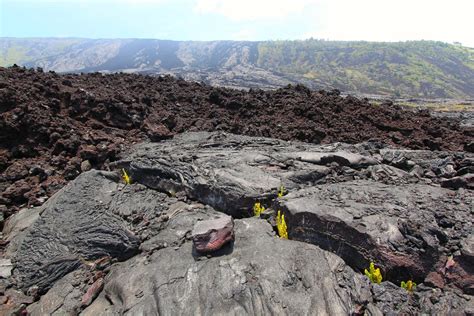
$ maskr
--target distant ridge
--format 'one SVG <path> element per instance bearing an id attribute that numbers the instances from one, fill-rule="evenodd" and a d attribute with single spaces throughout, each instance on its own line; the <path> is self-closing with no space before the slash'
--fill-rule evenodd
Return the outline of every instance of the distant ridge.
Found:
<path id="1" fill-rule="evenodd" d="M 260 42 L 238 41 L 221 41 L 201 42 L 140 39 L 17 38 L 0 38 L 0 67 L 16 64 L 28 67 L 38 67 L 59 72 L 135 72 L 155 74 L 170 73 L 191 80 L 202 81 L 214 85 L 241 88 L 275 88 L 291 84 L 302 83 L 313 89 L 336 88 L 345 93 L 368 94 L 397 97 L 448 98 L 474 98 L 474 49 L 455 44 L 429 41 L 390 42 L 348 42 L 315 40 L 295 41 L 266 41 Z"/>

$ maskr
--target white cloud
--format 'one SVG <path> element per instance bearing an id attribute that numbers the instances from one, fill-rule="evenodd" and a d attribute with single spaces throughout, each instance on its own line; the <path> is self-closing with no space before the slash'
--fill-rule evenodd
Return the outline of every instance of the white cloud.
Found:
<path id="1" fill-rule="evenodd" d="M 282 18 L 288 16 L 288 15 L 302 12 L 309 4 L 318 2 L 318 0 L 196 0 L 195 10 L 199 13 L 210 13 L 222 15 L 234 21 L 253 20 Z"/>
<path id="2" fill-rule="evenodd" d="M 288 25 L 288 29 L 297 29 L 309 24 L 314 27 L 302 32 L 302 38 L 312 37 L 339 40 L 395 41 L 412 40 L 439 40 L 447 42 L 459 41 L 465 45 L 474 47 L 474 0 L 327 0 L 195 0 L 194 10 L 201 14 L 215 14 L 223 16 L 233 21 L 259 21 L 264 20 L 278 22 L 284 18 L 292 15 L 300 17 L 301 25 Z"/>
<path id="3" fill-rule="evenodd" d="M 340 0 L 324 0 L 317 16 L 321 19 L 311 32 L 304 34 L 306 38 L 312 36 L 318 38 L 345 40 L 399 41 L 400 40 L 439 40 L 448 42 L 459 41 L 465 45 L 474 47 L 474 0 L 453 0 L 449 1 L 441 0 L 361 0 L 354 1 Z"/>

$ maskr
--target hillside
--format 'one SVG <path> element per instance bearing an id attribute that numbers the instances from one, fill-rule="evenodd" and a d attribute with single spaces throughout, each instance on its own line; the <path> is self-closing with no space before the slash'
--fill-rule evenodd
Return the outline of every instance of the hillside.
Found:
<path id="1" fill-rule="evenodd" d="M 268 42 L 259 44 L 259 51 L 258 66 L 265 68 L 272 68 L 285 73 L 296 74 L 323 84 L 328 84 L 345 91 L 353 91 L 372 94 L 393 94 L 399 96 L 449 97 L 464 96 L 474 96 L 474 50 L 466 48 L 438 42 L 375 43 L 361 42 L 336 42 L 314 41 L 301 41 L 299 42 Z"/>
<path id="2" fill-rule="evenodd" d="M 190 80 L 201 81 L 214 85 L 242 88 L 276 88 L 289 84 L 302 83 L 314 89 L 327 88 L 337 88 L 345 93 L 382 95 L 400 97 L 447 98 L 474 98 L 474 49 L 440 42 L 424 41 L 389 43 L 361 42 L 341 42 L 316 40 L 296 41 L 237 42 L 231 41 L 198 42 L 137 39 L 114 39 L 104 40 L 82 39 L 25 39 L 1 38 L 0 43 L 0 67 L 15 64 L 31 67 L 38 67 L 59 72 L 111 72 L 170 73 Z"/>

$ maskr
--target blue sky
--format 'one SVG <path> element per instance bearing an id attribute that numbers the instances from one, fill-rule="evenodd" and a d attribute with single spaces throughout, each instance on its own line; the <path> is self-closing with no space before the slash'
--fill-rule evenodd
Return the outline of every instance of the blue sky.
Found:
<path id="1" fill-rule="evenodd" d="M 383 41 L 416 40 L 423 39 L 450 42 L 457 41 L 474 48 L 474 0 L 452 0 L 448 1 L 436 0 L 0 0 L 0 37 L 75 37 L 98 38 L 150 38 L 184 40 L 216 40 L 220 39 L 239 40 L 302 39 L 311 37 L 338 40 L 368 40 Z"/>

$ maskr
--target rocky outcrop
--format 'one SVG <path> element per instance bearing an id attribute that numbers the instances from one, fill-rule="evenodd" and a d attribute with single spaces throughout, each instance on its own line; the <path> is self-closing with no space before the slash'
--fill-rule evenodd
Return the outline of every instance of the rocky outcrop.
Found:
<path id="1" fill-rule="evenodd" d="M 357 314 L 375 315 L 392 314 L 470 314 L 474 307 L 472 269 L 472 211 L 473 191 L 466 188 L 452 189 L 440 187 L 443 180 L 470 173 L 472 154 L 457 152 L 435 152 L 392 149 L 375 142 L 353 145 L 341 144 L 317 145 L 220 133 L 186 133 L 164 142 L 138 144 L 111 166 L 117 168 L 117 172 L 91 171 L 84 173 L 55 195 L 31 217 L 32 225 L 25 228 L 14 218 L 26 215 L 21 212 L 7 222 L 9 244 L 6 253 L 12 260 L 14 274 L 6 279 L 8 287 L 26 289 L 28 296 L 15 299 L 0 298 L 10 302 L 9 311 L 27 309 L 31 314 L 81 314 L 85 315 L 140 314 L 190 315 L 195 314 L 313 314 L 324 315 Z M 285 216 L 290 240 L 278 238 L 275 231 L 273 214 L 280 210 Z M 382 284 L 371 284 L 362 272 L 372 260 L 382 269 Z M 413 294 L 399 287 L 400 281 L 414 280 L 419 285 Z M 258 218 L 253 216 L 252 206 L 257 201 L 266 207 L 265 215 Z M 123 184 L 118 172 L 123 167 L 132 179 L 132 185 Z M 278 189 L 283 184 L 285 196 L 277 197 Z"/>
<path id="2" fill-rule="evenodd" d="M 448 255 L 460 249 L 460 243 L 469 233 L 472 227 L 469 221 L 472 217 L 470 205 L 474 198 L 470 191 L 455 194 L 447 189 L 421 184 L 410 184 L 399 186 L 364 180 L 356 180 L 302 189 L 291 193 L 276 202 L 275 208 L 281 209 L 285 214 L 289 229 L 290 238 L 316 244 L 325 249 L 335 252 L 354 268 L 363 269 L 371 261 L 376 261 L 384 267 L 384 277 L 399 285 L 400 281 L 411 279 L 420 283 L 439 261 L 445 261 Z"/>
<path id="3" fill-rule="evenodd" d="M 448 291 L 444 292 L 420 285 L 413 295 L 391 283 L 370 284 L 363 274 L 355 272 L 336 255 L 310 244 L 278 238 L 272 228 L 265 220 L 253 218 L 235 220 L 235 242 L 224 251 L 212 256 L 198 256 L 194 253 L 191 230 L 197 224 L 223 215 L 203 205 L 193 205 L 182 202 L 178 213 L 173 206 L 164 212 L 170 218 L 156 235 L 142 244 L 142 253 L 124 262 L 114 264 L 106 269 L 107 276 L 89 272 L 84 266 L 55 283 L 52 289 L 37 302 L 27 308 L 32 315 L 60 313 L 91 315 L 137 314 L 192 315 L 198 313 L 208 315 L 228 314 L 232 315 L 279 314 L 311 314 L 316 311 L 318 315 L 352 314 L 380 315 L 394 313 L 416 314 L 422 313 L 446 315 L 468 311 L 472 307 L 467 299 Z M 89 306 L 85 300 L 98 294 Z"/>
<path id="4" fill-rule="evenodd" d="M 361 275 L 354 274 L 338 257 L 311 245 L 280 239 L 274 235 L 272 227 L 263 220 L 253 219 L 236 220 L 235 243 L 231 252 L 223 256 L 198 259 L 192 256 L 192 242 L 185 242 L 179 249 L 165 248 L 146 257 L 139 256 L 124 264 L 116 265 L 107 277 L 104 290 L 96 301 L 84 311 L 84 315 L 96 315 L 106 310 L 112 313 L 123 313 L 129 315 L 158 313 L 168 315 L 178 314 L 183 315 L 201 314 L 208 315 L 241 315 L 284 314 L 288 312 L 299 314 L 317 313 L 321 315 L 349 314 L 371 297 L 368 285 Z"/>
<path id="5" fill-rule="evenodd" d="M 452 253 L 462 262 L 461 243 L 470 233 L 472 203 L 474 195 L 470 189 L 455 191 L 440 187 L 448 178 L 463 172 L 472 166 L 472 154 L 405 150 L 376 147 L 378 144 L 352 145 L 338 144 L 319 146 L 261 138 L 250 138 L 219 133 L 194 133 L 179 136 L 169 142 L 139 145 L 120 165 L 126 166 L 137 181 L 155 189 L 174 194 L 183 194 L 237 218 L 251 215 L 252 204 L 260 200 L 269 207 L 283 211 L 287 220 L 290 238 L 310 242 L 340 255 L 354 269 L 361 270 L 374 260 L 383 267 L 384 277 L 396 283 L 409 279 L 420 282 Z M 282 199 L 273 200 L 280 185 L 284 185 L 290 193 Z M 468 278 L 468 283 L 474 284 L 474 279 Z"/>

